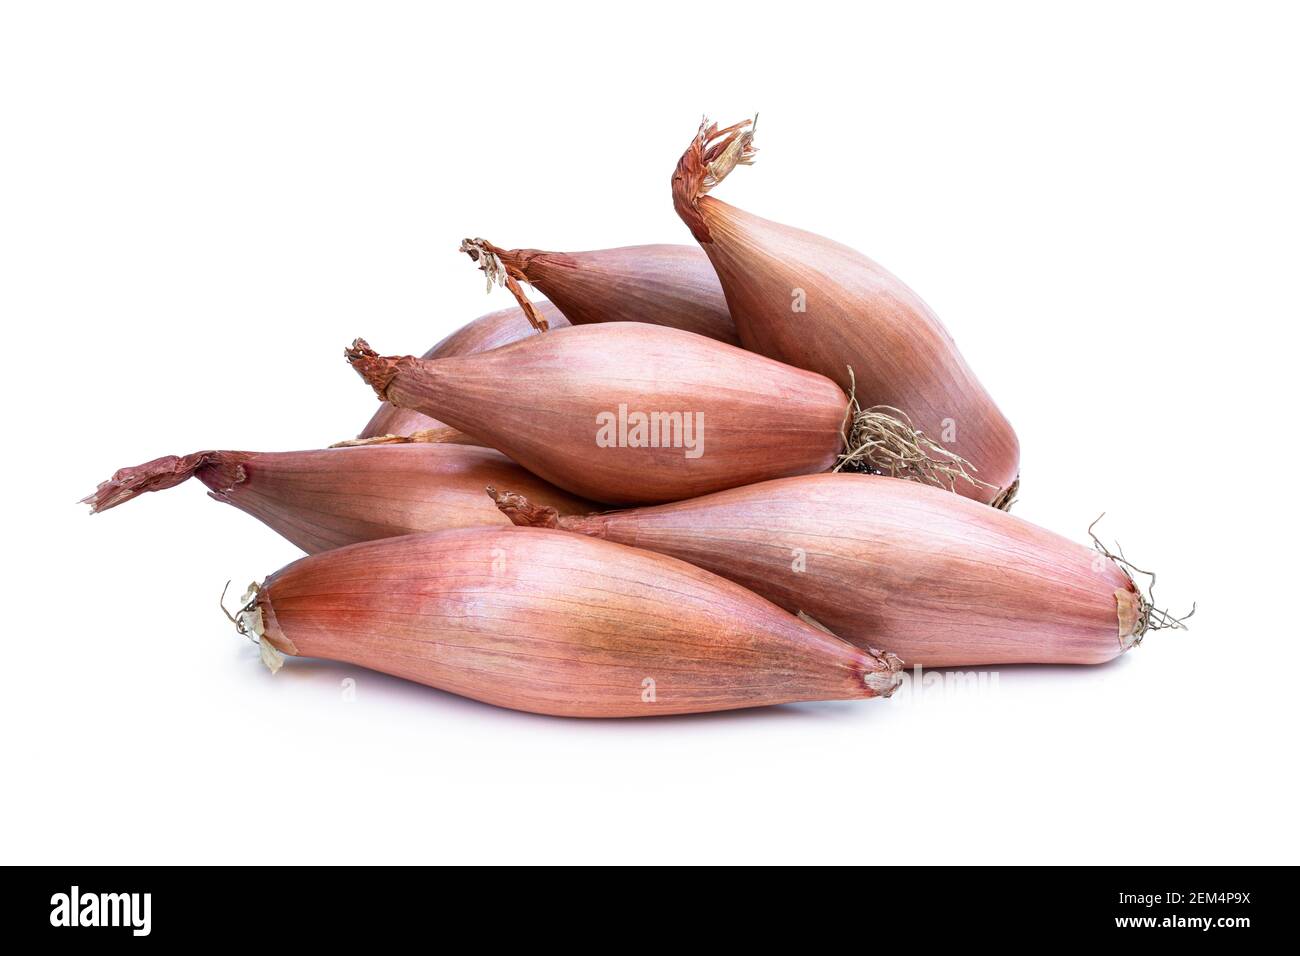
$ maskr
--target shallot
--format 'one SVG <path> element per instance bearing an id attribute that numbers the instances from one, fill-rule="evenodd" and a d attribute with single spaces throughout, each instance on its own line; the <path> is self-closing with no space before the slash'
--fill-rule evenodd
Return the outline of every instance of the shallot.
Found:
<path id="1" fill-rule="evenodd" d="M 534 249 L 502 249 L 483 239 L 465 239 L 461 246 L 492 282 L 505 282 L 507 277 L 523 281 L 540 291 L 574 324 L 614 321 L 634 321 L 683 329 L 733 344 L 739 344 L 719 281 L 706 255 L 698 247 L 678 245 L 644 245 L 580 252 L 551 252 Z M 510 291 L 523 295 L 517 284 Z"/>
<path id="2" fill-rule="evenodd" d="M 677 559 L 555 531 L 475 527 L 368 542 L 303 558 L 251 588 L 235 618 L 239 630 L 258 642 L 267 665 L 278 670 L 284 654 L 324 658 L 356 664 L 495 705 L 542 714 L 582 717 L 634 717 L 724 710 L 791 702 L 888 696 L 897 684 L 898 661 L 892 655 L 863 651 L 786 612 L 741 587 Z"/>
<path id="3" fill-rule="evenodd" d="M 585 516 L 561 516 L 507 490 L 489 490 L 504 512 L 520 525 L 561 529 L 671 555 L 740 583 L 788 610 L 806 612 L 839 636 L 859 646 L 886 646 L 910 665 L 939 666 L 1033 663 L 1093 664 L 1108 661 L 1138 643 L 1149 629 L 1181 625 L 1134 584 L 1136 569 L 1121 558 L 1073 542 L 1009 514 L 921 484 L 866 475 L 832 474 L 786 478 L 661 506 Z"/>
<path id="4" fill-rule="evenodd" d="M 204 451 L 184 456 L 166 456 L 138 466 L 121 469 L 84 500 L 96 512 L 105 511 L 146 492 L 168 489 L 194 476 L 209 488 L 210 497 L 242 509 L 309 553 L 366 540 L 462 526 L 509 524 L 482 492 L 487 484 L 525 488 L 547 506 L 568 514 L 591 510 L 592 505 L 547 484 L 492 449 L 443 444 L 415 444 L 277 453 Z"/>
<path id="5" fill-rule="evenodd" d="M 551 483 L 583 497 L 607 503 L 648 503 L 676 500 L 767 479 L 825 471 L 838 463 L 856 462 L 863 449 L 844 450 L 844 432 L 877 410 L 855 411 L 845 393 L 830 379 L 685 331 L 640 323 L 611 322 L 533 336 L 488 352 L 429 361 L 408 357 L 381 357 L 360 339 L 345 353 L 347 359 L 383 400 L 439 419 L 500 451 Z M 941 448 L 912 459 L 882 441 L 870 450 L 873 468 L 879 462 L 905 476 L 950 483 L 949 466 L 961 468 L 953 459 L 934 460 Z"/>
<path id="6" fill-rule="evenodd" d="M 747 121 L 722 130 L 703 124 L 671 177 L 674 206 L 714 265 L 742 344 L 748 349 L 827 376 L 852 393 L 861 405 L 896 408 L 913 428 L 969 463 L 978 481 L 961 482 L 956 489 L 962 494 L 1004 509 L 1013 501 L 1019 474 L 1019 444 L 1013 429 L 971 370 L 938 318 L 916 293 L 876 263 L 852 249 L 811 233 L 763 219 L 707 195 L 736 166 L 753 162 L 752 125 Z M 853 447 L 874 440 L 869 421 L 848 442 Z"/>

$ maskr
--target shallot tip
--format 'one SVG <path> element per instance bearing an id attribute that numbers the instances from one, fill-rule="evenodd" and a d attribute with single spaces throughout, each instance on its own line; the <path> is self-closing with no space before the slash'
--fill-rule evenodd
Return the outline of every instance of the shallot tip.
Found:
<path id="1" fill-rule="evenodd" d="M 891 696 L 902 683 L 903 660 L 895 654 L 869 649 L 869 653 L 884 665 L 886 669 L 882 670 L 871 671 L 864 673 L 864 685 L 878 697 L 887 698 Z"/>
<path id="2" fill-rule="evenodd" d="M 1120 619 L 1119 644 L 1124 651 L 1140 645 L 1146 634 L 1161 630 L 1188 630 L 1186 623 L 1196 612 L 1196 602 L 1185 615 L 1179 616 L 1168 610 L 1155 605 L 1154 591 L 1157 577 L 1154 572 L 1137 567 L 1125 556 L 1122 546 L 1116 542 L 1114 551 L 1107 547 L 1094 532 L 1095 526 L 1106 516 L 1104 511 L 1089 526 L 1087 531 L 1097 552 L 1115 564 L 1128 577 L 1132 592 L 1117 592 L 1116 596 Z M 1145 589 L 1139 586 L 1134 579 L 1134 575 L 1140 575 L 1148 579 Z M 1125 598 L 1132 603 L 1126 614 Z"/>
<path id="3" fill-rule="evenodd" d="M 484 273 L 486 280 L 486 291 L 490 293 L 494 286 L 503 285 L 506 275 L 506 268 L 497 254 L 496 247 L 485 239 L 479 238 L 464 238 L 458 251 L 464 253 L 478 265 L 479 270 Z"/>
<path id="4" fill-rule="evenodd" d="M 109 479 L 99 484 L 94 492 L 79 501 L 90 506 L 92 515 L 103 512 L 148 492 L 164 490 L 187 481 L 201 468 L 210 466 L 222 468 L 222 485 L 228 487 L 245 479 L 242 467 L 225 453 L 210 451 L 203 451 L 184 456 L 167 455 L 139 465 L 120 469 Z"/>
<path id="5" fill-rule="evenodd" d="M 500 492 L 493 486 L 489 485 L 484 489 L 496 504 L 499 510 L 517 526 L 549 528 L 559 527 L 558 512 L 555 508 L 536 504 L 523 495 L 511 492 Z"/>
<path id="6" fill-rule="evenodd" d="M 675 206 L 697 240 L 702 243 L 712 242 L 711 235 L 696 206 L 700 199 L 725 179 L 737 165 L 752 165 L 757 148 L 752 145 L 757 114 L 753 120 L 745 120 L 721 130 L 705 117 L 690 145 L 680 159 L 671 179 L 672 190 Z"/>
<path id="7" fill-rule="evenodd" d="M 345 359 L 373 389 L 381 400 L 387 400 L 386 390 L 396 372 L 400 360 L 398 358 L 381 356 L 362 338 L 356 338 L 351 346 L 345 350 Z"/>
<path id="8" fill-rule="evenodd" d="M 266 635 L 263 614 L 257 602 L 262 588 L 257 582 L 251 582 L 241 600 L 241 605 L 234 614 L 226 608 L 225 599 L 230 583 L 229 579 L 222 591 L 220 606 L 223 613 L 234 625 L 238 633 L 244 636 L 259 647 L 259 659 L 274 674 L 283 666 L 285 655 L 273 645 Z"/>
<path id="9" fill-rule="evenodd" d="M 494 285 L 504 286 L 514 297 L 517 303 L 535 329 L 540 332 L 548 331 L 549 323 L 536 306 L 527 296 L 519 283 L 528 281 L 527 276 L 518 269 L 506 264 L 502 258 L 503 251 L 483 238 L 465 238 L 458 249 L 477 263 L 486 278 L 487 292 L 491 292 Z"/>

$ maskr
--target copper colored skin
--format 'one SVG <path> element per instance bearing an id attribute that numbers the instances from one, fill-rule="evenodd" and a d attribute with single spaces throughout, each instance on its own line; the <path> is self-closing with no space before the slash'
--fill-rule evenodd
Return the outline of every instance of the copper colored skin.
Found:
<path id="1" fill-rule="evenodd" d="M 575 325 L 611 321 L 643 322 L 689 331 L 734 345 L 740 345 L 718 278 L 707 256 L 696 246 L 672 245 L 644 245 L 580 252 L 550 252 L 533 249 L 503 250 L 491 247 L 508 269 L 517 270 Z"/>
<path id="2" fill-rule="evenodd" d="M 162 490 L 194 477 L 209 488 L 210 496 L 250 514 L 305 551 L 313 553 L 361 541 L 447 528 L 481 525 L 510 525 L 484 493 L 485 486 L 516 482 L 532 488 L 549 506 L 565 513 L 589 512 L 595 505 L 552 487 L 490 448 L 425 444 L 376 446 L 278 453 L 207 451 L 181 457 L 170 456 L 118 472 L 86 501 L 100 512 L 145 492 Z"/>
<path id="3" fill-rule="evenodd" d="M 348 359 L 385 400 L 437 418 L 499 450 L 549 482 L 583 497 L 610 503 L 645 503 L 675 500 L 776 477 L 824 471 L 835 465 L 847 409 L 846 395 L 830 380 L 688 332 L 639 323 L 613 322 L 549 332 L 485 353 L 431 361 L 378 356 L 361 341 L 348 352 Z M 620 404 L 630 413 L 677 413 L 704 424 L 699 457 L 688 457 L 684 439 L 674 447 L 632 447 L 630 432 L 627 444 L 602 447 L 598 442 L 602 421 L 618 415 Z"/>
<path id="4" fill-rule="evenodd" d="M 745 348 L 824 374 L 848 389 L 850 365 L 856 379 L 856 396 L 861 406 L 886 405 L 904 410 L 918 428 L 973 464 L 976 476 L 992 488 L 959 481 L 956 491 L 989 504 L 1019 473 L 1019 444 L 1013 429 L 971 370 L 934 313 L 911 289 L 867 257 L 816 235 L 768 221 L 706 196 L 698 204 L 714 240 L 704 246 L 720 277 Z M 806 313 L 791 310 L 792 289 L 804 288 Z M 832 277 L 835 295 L 825 294 L 829 283 L 816 274 Z"/>
<path id="5" fill-rule="evenodd" d="M 675 559 L 554 531 L 487 527 L 461 529 L 360 544 L 302 559 L 265 580 L 257 600 L 268 641 L 284 653 L 345 661 L 495 705 L 542 714 L 579 717 L 635 717 L 713 711 L 808 700 L 855 699 L 889 692 L 895 680 L 889 664 L 809 625 L 738 586 Z"/>
<path id="6" fill-rule="evenodd" d="M 468 323 L 436 344 L 422 356 L 427 359 L 470 354 L 486 351 L 538 334 L 519 307 L 515 306 L 484 315 Z M 441 422 L 413 410 L 401 409 L 386 403 L 381 405 L 358 437 L 362 439 L 374 438 L 387 435 L 408 436 L 418 432 L 445 427 Z M 553 329 L 568 327 L 568 319 L 550 302 L 537 302 L 536 307 Z"/>
<path id="7" fill-rule="evenodd" d="M 887 647 L 908 663 L 933 667 L 1030 663 L 1096 664 L 1113 659 L 1133 644 L 1140 611 L 1140 597 L 1130 577 L 1107 557 L 1020 519 L 934 487 L 878 476 L 836 474 L 787 478 L 662 506 L 587 516 L 556 516 L 541 509 L 508 510 L 516 522 L 569 530 L 678 557 L 737 582 L 789 610 L 803 610 L 842 638 L 863 646 Z"/>
<path id="8" fill-rule="evenodd" d="M 737 163 L 752 163 L 752 127 L 748 122 L 720 131 L 704 124 L 674 171 L 671 184 L 675 209 L 713 263 L 743 347 L 828 377 L 848 391 L 852 385 L 860 407 L 888 406 L 902 410 L 915 427 L 970 463 L 982 484 L 958 482 L 955 490 L 967 497 L 1005 507 L 1019 474 L 1019 446 L 1014 430 L 974 375 L 934 312 L 906 285 L 869 258 L 845 246 L 809 232 L 763 219 L 707 195 Z"/>

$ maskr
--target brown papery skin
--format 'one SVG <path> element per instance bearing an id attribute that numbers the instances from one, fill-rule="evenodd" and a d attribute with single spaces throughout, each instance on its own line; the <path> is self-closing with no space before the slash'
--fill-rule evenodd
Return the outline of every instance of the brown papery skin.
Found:
<path id="1" fill-rule="evenodd" d="M 489 352 L 431 361 L 378 356 L 360 340 L 346 356 L 383 399 L 437 418 L 499 450 L 544 479 L 577 495 L 606 503 L 651 503 L 680 499 L 771 478 L 825 471 L 835 464 L 849 401 L 831 380 L 692 333 L 640 323 L 612 322 L 540 334 Z M 620 403 L 631 413 L 678 413 L 704 416 L 702 455 L 689 459 L 683 435 L 677 447 L 598 447 L 599 414 L 617 416 Z"/>
<path id="2" fill-rule="evenodd" d="M 735 345 L 740 345 L 718 278 L 707 256 L 696 246 L 658 244 L 633 246 L 580 252 L 552 252 L 533 249 L 502 250 L 493 245 L 492 250 L 508 269 L 514 269 L 543 294 L 575 325 L 611 321 L 632 321 L 682 329 Z"/>
<path id="3" fill-rule="evenodd" d="M 502 505 L 516 523 L 568 530 L 678 557 L 737 582 L 787 609 L 804 611 L 842 638 L 859 645 L 886 647 L 911 665 L 934 667 L 1032 663 L 1096 664 L 1113 659 L 1133 644 L 1140 611 L 1138 591 L 1129 576 L 1107 557 L 1013 516 L 923 484 L 870 475 L 830 474 L 776 480 L 668 505 L 588 516 L 557 516 L 505 497 Z"/>
<path id="4" fill-rule="evenodd" d="M 468 323 L 433 346 L 422 356 L 428 359 L 470 354 L 486 351 L 538 334 L 519 307 L 515 306 L 484 315 Z M 400 409 L 386 403 L 381 405 L 357 438 L 368 439 L 389 435 L 406 436 L 419 432 L 447 427 L 437 420 L 408 409 Z M 557 307 L 548 302 L 537 302 L 535 306 L 548 321 L 552 330 L 567 327 L 569 322 Z"/>
<path id="5" fill-rule="evenodd" d="M 456 445 L 387 445 L 351 448 L 277 453 L 206 451 L 184 456 L 167 456 L 139 466 L 120 470 L 85 501 L 98 513 L 148 491 L 162 490 L 194 477 L 207 486 L 211 497 L 234 506 L 258 519 L 308 553 L 379 538 L 465 526 L 505 526 L 511 524 L 484 494 L 484 486 L 517 482 L 532 489 L 547 505 L 567 514 L 591 511 L 594 505 L 553 487 L 491 449 Z"/>
<path id="6" fill-rule="evenodd" d="M 699 136 L 672 177 L 675 207 L 715 266 L 742 344 L 748 349 L 828 376 L 848 391 L 852 366 L 856 399 L 862 407 L 882 405 L 901 409 L 920 430 L 972 464 L 983 485 L 959 481 L 955 490 L 968 497 L 991 504 L 1019 477 L 1019 444 L 1014 430 L 970 369 L 934 312 L 905 284 L 869 258 L 845 246 L 809 232 L 766 220 L 700 192 Z M 803 290 L 806 312 L 794 311 L 796 290 Z"/>
<path id="7" fill-rule="evenodd" d="M 553 531 L 484 526 L 361 544 L 305 558 L 266 579 L 257 598 L 268 642 L 284 653 L 348 662 L 503 707 L 543 714 L 577 717 L 634 717 L 726 710 L 799 701 L 865 698 L 891 692 L 898 662 L 867 653 L 809 625 L 738 586 L 673 558 Z"/>

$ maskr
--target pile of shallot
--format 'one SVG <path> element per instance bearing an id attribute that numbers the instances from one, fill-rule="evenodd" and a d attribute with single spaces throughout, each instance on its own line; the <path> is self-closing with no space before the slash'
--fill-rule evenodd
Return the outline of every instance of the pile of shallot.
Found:
<path id="1" fill-rule="evenodd" d="M 471 321 L 420 357 L 380 355 L 359 338 L 344 354 L 384 403 L 359 435 L 330 448 L 284 452 L 207 450 L 121 469 L 85 500 L 95 513 L 195 477 L 214 497 L 259 518 L 309 555 L 249 587 L 230 617 L 273 672 L 296 654 L 345 661 L 503 707 L 557 716 L 622 717 L 712 711 L 800 701 L 887 697 L 899 683 L 901 668 L 1109 661 L 1160 627 L 1183 627 L 1134 580 L 1145 573 L 1102 545 L 1080 545 L 1008 514 L 1020 480 L 1017 435 L 929 307 L 893 274 L 847 246 L 730 206 L 710 194 L 734 169 L 755 159 L 753 124 L 702 125 L 671 175 L 672 202 L 698 246 L 644 245 L 575 253 L 501 248 L 480 237 L 460 245 L 489 281 L 509 288 L 518 305 Z M 550 299 L 534 303 L 525 286 Z"/>

